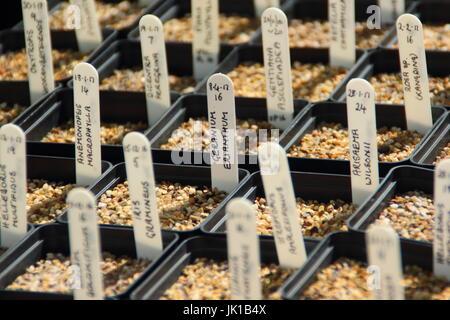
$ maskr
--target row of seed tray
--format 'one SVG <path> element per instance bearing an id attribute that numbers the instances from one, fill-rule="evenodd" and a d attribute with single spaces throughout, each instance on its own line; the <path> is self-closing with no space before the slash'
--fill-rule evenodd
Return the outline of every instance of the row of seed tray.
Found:
<path id="1" fill-rule="evenodd" d="M 327 48 L 329 44 L 328 4 L 326 0 L 295 0 L 291 1 L 282 1 L 281 8 L 288 17 L 290 46 L 295 47 Z M 259 20 L 256 16 L 252 1 L 222 0 L 219 4 L 220 15 L 219 20 L 219 32 L 221 43 L 236 46 L 251 43 L 261 43 L 261 33 Z M 164 25 L 166 42 L 192 42 L 192 31 L 185 32 L 192 29 L 190 0 L 168 0 L 153 13 L 159 17 Z M 356 45 L 358 49 L 367 50 L 388 45 L 396 35 L 393 26 L 386 26 L 377 30 L 369 29 L 366 22 L 370 15 L 366 12 L 369 6 L 379 4 L 374 0 L 364 0 L 355 2 L 356 34 Z M 129 33 L 128 38 L 134 40 L 139 39 L 139 29 L 137 28 Z M 415 7 L 408 0 L 408 12 Z"/>
<path id="2" fill-rule="evenodd" d="M 119 164 L 104 174 L 91 188 L 98 200 L 97 212 L 102 234 L 102 249 L 104 253 L 105 288 L 108 298 L 161 299 L 228 299 L 230 295 L 228 267 L 226 261 L 225 217 L 224 208 L 228 201 L 235 197 L 243 197 L 253 201 L 260 236 L 262 264 L 261 274 L 265 299 L 370 299 L 366 273 L 364 237 L 363 233 L 370 224 L 388 221 L 402 238 L 402 252 L 405 269 L 406 294 L 408 299 L 449 299 L 449 284 L 433 277 L 431 272 L 432 240 L 434 209 L 432 201 L 433 170 L 409 166 L 401 166 L 393 169 L 381 183 L 377 191 L 359 208 L 351 204 L 350 176 L 297 172 L 291 173 L 298 205 L 299 222 L 302 228 L 308 253 L 318 244 L 318 240 L 323 240 L 304 266 L 298 270 L 283 270 L 278 266 L 272 234 L 270 214 L 266 205 L 260 176 L 258 172 L 247 178 L 241 170 L 241 184 L 229 195 L 218 195 L 214 202 L 206 201 L 211 208 L 216 206 L 205 219 L 190 232 L 176 231 L 180 224 L 167 227 L 168 217 L 178 210 L 182 210 L 194 217 L 202 207 L 194 207 L 210 184 L 209 169 L 204 167 L 180 166 L 155 164 L 158 204 L 163 230 L 165 250 L 160 258 L 152 262 L 136 260 L 131 228 L 130 203 L 127 192 L 124 164 Z M 71 299 L 70 290 L 65 284 L 69 275 L 67 222 L 63 213 L 59 224 L 47 224 L 34 230 L 17 246 L 6 251 L 0 260 L 0 298 L 33 299 Z M 54 180 L 73 180 L 74 160 L 48 157 L 28 157 L 29 176 L 34 178 L 43 175 Z M 114 214 L 125 220 L 126 227 L 106 222 Z M 170 185 L 177 190 L 177 182 L 185 186 L 182 192 L 170 196 Z M 176 250 L 172 250 L 179 235 L 186 240 Z M 195 191 L 193 184 L 205 185 Z M 193 225 L 199 220 L 187 218 Z M 117 285 L 118 279 L 122 279 L 121 285 Z M 186 226 L 182 220 L 181 229 Z"/>
<path id="3" fill-rule="evenodd" d="M 282 8 L 288 18 L 290 47 L 328 48 L 329 44 L 328 4 L 327 0 L 293 0 L 282 2 Z M 250 43 L 261 43 L 261 33 L 258 20 L 255 16 L 255 11 L 251 1 L 223 0 L 218 2 L 220 9 L 219 32 L 222 43 L 237 46 Z M 444 1 L 433 1 L 406 1 L 406 12 L 415 14 L 420 18 L 424 25 L 425 50 L 450 51 L 450 31 L 448 24 L 450 4 Z M 377 48 L 397 48 L 397 43 L 395 25 L 384 26 L 380 29 L 369 29 L 367 21 L 371 14 L 367 12 L 367 8 L 372 5 L 379 5 L 377 0 L 362 0 L 355 2 L 356 34 L 356 48 L 363 50 L 369 50 Z M 192 29 L 190 13 L 191 12 L 190 1 L 186 0 L 169 0 L 155 10 L 154 14 L 161 18 L 164 24 L 166 41 L 171 42 L 192 42 L 192 32 L 185 31 Z M 139 30 L 136 28 L 128 34 L 128 39 L 139 39 Z"/>

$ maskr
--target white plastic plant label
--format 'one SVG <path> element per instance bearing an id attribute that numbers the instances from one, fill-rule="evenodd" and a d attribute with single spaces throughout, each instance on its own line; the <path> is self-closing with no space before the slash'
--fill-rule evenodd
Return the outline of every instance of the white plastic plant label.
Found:
<path id="1" fill-rule="evenodd" d="M 261 18 L 263 42 L 264 59 L 264 63 L 266 82 L 267 106 L 268 112 L 268 119 L 274 126 L 283 130 L 287 128 L 293 117 L 294 112 L 291 73 L 291 65 L 288 35 L 288 24 L 286 15 L 279 8 L 269 8 L 264 11 Z"/>
<path id="2" fill-rule="evenodd" d="M 248 200 L 238 198 L 230 201 L 226 208 L 226 216 L 228 261 L 231 277 L 231 298 L 234 300 L 261 300 L 262 296 L 262 289 L 260 277 L 260 252 L 259 241 L 256 230 L 256 218 L 253 206 Z"/>
<path id="3" fill-rule="evenodd" d="M 213 72 L 218 63 L 220 51 L 219 26 L 219 9 L 218 0 L 191 0 L 193 37 L 192 45 L 193 53 L 193 61 L 194 77 L 198 82 Z"/>
<path id="4" fill-rule="evenodd" d="M 397 233 L 388 225 L 377 225 L 373 224 L 369 228 L 366 235 L 366 242 L 369 267 L 372 271 L 375 270 L 374 276 L 379 277 L 378 281 L 374 281 L 377 285 L 372 288 L 373 297 L 377 300 L 404 300 L 404 289 L 402 285 L 403 276 L 400 243 Z"/>
<path id="5" fill-rule="evenodd" d="M 260 17 L 267 8 L 279 8 L 280 6 L 280 0 L 254 0 L 255 14 L 258 17 Z"/>
<path id="6" fill-rule="evenodd" d="M 24 27 L 25 39 L 28 67 L 28 75 L 30 94 L 30 99 L 31 103 L 35 102 L 44 95 L 54 90 L 55 86 L 54 81 L 53 65 L 52 48 L 48 18 L 47 0 L 22 0 L 22 10 Z"/>
<path id="7" fill-rule="evenodd" d="M 25 235 L 27 231 L 27 216 L 26 205 L 27 183 L 26 146 L 26 139 L 24 133 L 20 127 L 12 124 L 7 124 L 0 128 L 0 189 L 1 235 L 1 246 L 8 248 L 13 246 L 19 242 Z"/>
<path id="8" fill-rule="evenodd" d="M 416 130 L 424 135 L 430 130 L 433 125 L 429 89 L 429 84 L 424 44 L 424 40 L 422 24 L 416 16 L 409 14 L 403 14 L 397 20 L 397 33 L 399 48 L 401 71 L 405 100 L 406 117 L 408 130 Z"/>
<path id="9" fill-rule="evenodd" d="M 163 114 L 170 106 L 170 92 L 165 44 L 164 37 L 163 26 L 159 18 L 153 15 L 146 15 L 141 18 L 139 25 L 143 68 L 145 79 L 145 89 L 147 108 L 147 113 L 149 126 L 154 125 L 160 119 Z"/>
<path id="10" fill-rule="evenodd" d="M 76 175 L 76 181 L 78 185 L 87 186 L 93 183 L 102 174 L 101 161 L 100 121 L 99 81 L 97 70 L 91 65 L 87 63 L 80 63 L 75 67 L 73 72 L 74 96 L 74 117 L 75 139 Z"/>
<path id="11" fill-rule="evenodd" d="M 378 0 L 380 8 L 381 8 L 381 20 L 384 25 L 396 23 L 395 22 L 399 16 L 405 12 L 405 1 L 403 0 Z"/>
<path id="12" fill-rule="evenodd" d="M 234 190 L 239 183 L 237 150 L 236 141 L 236 125 L 235 100 L 233 83 L 229 77 L 223 74 L 214 74 L 208 79 L 207 86 L 208 118 L 211 141 L 210 146 L 211 172 L 212 186 L 226 192 L 230 192 Z"/>
<path id="13" fill-rule="evenodd" d="M 102 259 L 99 229 L 97 222 L 96 204 L 94 196 L 91 192 L 83 188 L 75 188 L 69 192 L 67 199 L 68 211 L 69 235 L 72 266 L 79 270 L 80 282 L 80 288 L 74 288 L 74 296 L 75 300 L 102 300 L 104 297 L 103 278 L 100 264 Z"/>
<path id="14" fill-rule="evenodd" d="M 346 90 L 348 128 L 350 151 L 350 160 L 352 195 L 352 200 L 354 204 L 361 205 L 379 185 L 378 155 L 375 102 L 375 93 L 371 84 L 367 81 L 363 79 L 351 79 L 347 85 Z"/>
<path id="15" fill-rule="evenodd" d="M 307 259 L 306 251 L 297 212 L 296 200 L 290 172 L 286 153 L 280 145 L 276 143 L 271 142 L 269 143 L 263 143 L 258 149 L 258 157 L 266 200 L 269 206 L 278 258 L 280 266 L 284 268 L 300 268 Z"/>
<path id="16" fill-rule="evenodd" d="M 71 4 L 79 8 L 80 16 L 80 24 L 79 28 L 76 28 L 75 31 L 77 39 L 79 51 L 82 52 L 87 53 L 94 50 L 100 45 L 103 40 L 101 29 L 97 15 L 96 8 L 94 0 L 71 0 Z"/>
<path id="17" fill-rule="evenodd" d="M 132 208 L 134 232 L 137 254 L 138 258 L 145 258 L 153 261 L 159 257 L 163 249 L 162 237 L 161 233 L 159 215 L 157 209 L 157 203 L 154 171 L 150 144 L 147 138 L 142 133 L 136 132 L 131 132 L 124 137 L 123 145 L 127 175 L 130 196 Z"/>
<path id="18" fill-rule="evenodd" d="M 354 0 L 328 0 L 329 29 L 330 47 L 329 51 L 330 57 L 330 65 L 340 67 L 351 68 L 354 64 L 356 60 L 355 12 L 355 7 Z"/>
<path id="19" fill-rule="evenodd" d="M 434 260 L 433 266 L 435 276 L 440 277 L 444 277 L 450 281 L 450 158 L 437 163 L 434 175 L 434 197 L 435 215 L 433 248 Z"/>

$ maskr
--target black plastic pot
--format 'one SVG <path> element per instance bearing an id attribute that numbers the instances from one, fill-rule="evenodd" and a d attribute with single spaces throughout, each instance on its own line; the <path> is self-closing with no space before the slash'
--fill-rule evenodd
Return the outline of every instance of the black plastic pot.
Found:
<path id="1" fill-rule="evenodd" d="M 435 127 L 428 137 L 423 143 L 413 154 L 411 158 L 411 162 L 416 165 L 432 169 L 436 166 L 432 163 L 434 162 L 441 151 L 450 141 L 450 115 L 448 112 L 444 118 L 442 122 Z"/>
<path id="2" fill-rule="evenodd" d="M 74 158 L 64 158 L 44 156 L 39 156 L 27 155 L 27 179 L 44 179 L 48 181 L 68 183 L 66 184 L 76 183 L 76 175 L 75 171 L 76 163 Z M 105 174 L 111 169 L 112 165 L 108 162 L 102 161 L 102 173 Z"/>
<path id="3" fill-rule="evenodd" d="M 163 23 L 174 18 L 181 18 L 191 13 L 191 0 L 166 0 L 153 14 L 159 17 Z M 229 15 L 233 14 L 248 17 L 255 17 L 255 8 L 252 0 L 219 0 L 219 12 L 222 14 Z M 128 38 L 131 39 L 139 39 L 139 31 L 137 27 L 129 33 Z M 250 43 L 260 35 L 260 29 L 258 28 L 248 43 Z M 281 0 L 281 9 L 284 9 L 285 5 L 293 0 Z"/>
<path id="4" fill-rule="evenodd" d="M 262 45 L 255 44 L 253 45 L 248 45 L 237 48 L 231 52 L 217 68 L 213 73 L 222 73 L 227 74 L 240 64 L 247 62 L 251 62 L 264 64 L 263 51 Z M 298 61 L 302 63 L 318 63 L 329 64 L 329 49 L 311 48 L 291 48 L 290 53 L 291 63 Z M 343 90 L 345 93 L 345 86 L 341 86 L 351 79 L 349 76 L 351 73 L 351 68 L 344 78 L 331 93 L 328 99 L 334 99 L 333 97 L 339 92 Z M 206 88 L 207 78 L 201 83 L 199 93 L 206 93 Z M 364 54 L 364 51 L 358 50 L 356 55 L 357 59 L 361 58 Z M 308 101 L 304 99 L 294 99 L 299 100 Z"/>
<path id="5" fill-rule="evenodd" d="M 69 88 L 65 88 L 56 91 L 46 100 L 24 121 L 20 125 L 25 132 L 28 141 L 31 141 L 30 150 L 31 154 L 46 154 L 57 156 L 74 157 L 74 144 L 64 143 L 54 143 L 40 142 L 43 137 L 54 127 L 64 124 L 73 118 L 73 90 Z M 113 122 L 121 123 L 142 121 L 147 124 L 147 112 L 146 108 L 145 95 L 138 95 L 132 92 L 101 91 L 100 96 L 100 115 L 102 123 Z M 122 145 L 102 145 L 102 159 L 107 160 L 112 162 L 123 161 L 123 154 Z M 153 161 L 158 161 L 157 157 Z"/>
<path id="6" fill-rule="evenodd" d="M 428 24 L 432 25 L 433 24 L 448 23 L 450 18 L 449 9 L 450 11 L 450 3 L 446 0 L 428 0 L 426 1 L 415 1 L 414 5 L 411 8 L 410 12 L 415 15 L 420 19 L 424 26 Z M 391 38 L 386 41 L 386 47 L 390 47 L 397 42 L 397 36 L 395 31 Z M 429 51 L 435 51 L 434 49 Z"/>
<path id="7" fill-rule="evenodd" d="M 207 258 L 219 261 L 227 260 L 227 244 L 225 236 L 200 236 L 188 239 L 178 246 L 172 254 L 143 282 L 131 295 L 131 300 L 158 300 L 163 294 L 178 278 L 183 268 L 187 265 L 191 263 L 197 258 Z M 270 239 L 260 239 L 260 254 L 262 263 L 278 263 L 278 260 L 274 241 Z M 307 253 L 311 253 L 317 245 L 317 241 L 305 241 Z"/>
<path id="8" fill-rule="evenodd" d="M 351 78 L 358 78 L 369 79 L 373 76 L 382 73 L 401 73 L 400 60 L 398 50 L 392 49 L 378 49 L 366 55 L 361 59 L 359 60 L 352 70 L 351 74 Z M 447 77 L 450 73 L 450 67 L 447 62 L 450 57 L 450 53 L 442 51 L 426 51 L 426 56 L 428 75 L 431 77 Z M 345 93 L 345 86 L 348 82 L 345 82 L 336 93 L 333 98 L 337 101 L 345 101 L 346 98 Z"/>
<path id="9" fill-rule="evenodd" d="M 284 147 L 286 151 L 293 145 L 297 143 L 301 137 L 315 128 L 322 122 L 326 122 L 341 123 L 343 127 L 347 127 L 347 108 L 345 103 L 322 102 L 310 106 L 301 116 L 297 117 L 291 126 L 286 130 L 286 134 L 282 138 L 280 144 Z M 398 105 L 390 105 L 376 104 L 376 114 L 377 128 L 385 126 L 389 127 L 395 126 L 406 130 L 406 119 L 404 106 Z M 339 160 L 325 159 L 288 157 L 292 162 L 291 170 L 302 171 L 302 163 L 315 162 L 317 166 L 346 168 L 344 174 L 350 174 L 348 160 Z M 396 166 L 409 164 L 410 156 L 406 159 L 398 162 L 379 162 L 379 172 L 381 176 L 385 176 L 389 170 Z M 441 107 L 433 107 L 432 110 L 434 124 L 437 126 L 445 113 L 445 109 Z M 423 140 L 425 140 L 430 133 L 428 133 Z M 417 148 L 424 143 L 422 141 Z"/>
<path id="10" fill-rule="evenodd" d="M 50 224 L 38 228 L 28 236 L 19 244 L 14 248 L 7 258 L 2 260 L 0 264 L 0 300 L 68 300 L 73 299 L 73 295 L 67 294 L 25 291 L 20 291 L 6 290 L 5 288 L 19 276 L 24 273 L 27 268 L 46 256 L 47 253 L 60 253 L 70 257 L 70 249 L 68 225 L 54 224 Z M 126 255 L 132 258 L 136 258 L 136 251 L 133 230 L 129 230 L 106 227 L 100 227 L 100 238 L 102 251 L 106 251 L 116 255 Z M 164 250 L 161 256 L 150 264 L 129 288 L 124 292 L 118 295 L 106 298 L 109 299 L 127 299 L 129 295 L 138 284 L 149 275 L 172 250 L 178 239 L 177 235 L 165 232 L 163 232 L 163 238 Z"/>
<path id="11" fill-rule="evenodd" d="M 17 51 L 25 48 L 25 39 L 23 30 L 9 30 L 0 33 L 0 53 L 4 53 L 12 51 Z M 78 50 L 78 46 L 75 34 L 73 31 L 51 31 L 51 40 L 53 49 L 66 50 Z M 98 67 L 93 61 L 101 52 L 117 38 L 117 33 L 110 30 L 104 30 L 103 33 L 104 40 L 89 56 L 86 62 L 93 64 L 95 68 Z M 9 80 L 7 81 L 0 81 L 0 84 L 17 83 L 22 83 L 23 86 L 28 86 L 28 81 L 22 80 Z M 72 77 L 70 76 L 54 82 L 56 84 L 66 84 Z"/>
<path id="12" fill-rule="evenodd" d="M 321 269 L 325 268 L 337 260 L 342 257 L 354 259 L 363 262 L 367 262 L 367 256 L 364 233 L 336 233 L 331 235 L 317 247 L 307 261 L 288 281 L 282 289 L 282 295 L 285 299 L 294 300 L 298 300 L 306 289 L 315 281 L 316 275 Z M 416 265 L 428 271 L 432 271 L 432 248 L 431 244 L 421 244 L 408 242 L 401 240 L 401 246 L 402 260 L 403 266 Z"/>
<path id="13" fill-rule="evenodd" d="M 107 28 L 103 28 L 103 30 L 110 31 L 116 31 L 118 35 L 118 38 L 122 38 L 126 37 L 129 32 L 138 26 L 140 18 L 144 15 L 151 13 L 161 5 L 164 1 L 160 0 L 151 5 L 146 7 L 143 12 L 130 26 L 123 28 L 117 29 Z M 48 0 L 48 6 L 49 14 L 56 12 L 60 7 L 62 2 L 68 2 L 68 0 L 65 1 L 61 0 Z M 13 27 L 12 29 L 23 30 L 23 20 Z M 118 3 L 122 0 L 101 0 L 101 2 L 108 3 Z M 131 3 L 136 1 L 130 0 Z M 59 30 L 62 31 L 64 30 Z"/>
<path id="14" fill-rule="evenodd" d="M 179 183 L 202 186 L 211 186 L 210 167 L 190 166 L 180 166 L 168 164 L 161 164 L 155 163 L 154 166 L 155 180 L 159 182 L 161 180 Z M 112 189 L 117 185 L 126 181 L 127 177 L 125 163 L 122 163 L 115 166 L 94 185 L 90 189 L 95 195 L 97 200 L 108 190 Z M 176 233 L 182 238 L 188 237 L 193 235 L 199 233 L 200 229 L 204 222 L 204 221 L 192 230 L 184 231 L 178 231 L 167 229 L 162 229 L 166 231 Z M 234 195 L 232 191 L 218 206 L 210 215 L 211 216 L 215 215 Z M 239 169 L 239 179 L 241 183 L 247 180 L 249 174 L 247 170 Z M 62 223 L 67 223 L 68 221 L 67 212 L 59 217 L 58 221 Z M 114 225 L 115 227 L 129 229 L 132 227 Z M 102 224 L 102 226 L 110 226 L 112 225 Z"/>
<path id="15" fill-rule="evenodd" d="M 353 216 L 347 220 L 347 225 L 351 230 L 360 231 L 365 231 L 379 216 L 382 211 L 387 207 L 390 200 L 396 195 L 415 190 L 422 191 L 428 194 L 433 194 L 434 182 L 434 171 L 429 169 L 422 168 L 411 166 L 399 166 L 391 171 L 377 189 L 365 203 L 360 206 Z M 403 238 L 406 242 L 423 243 L 426 241 L 420 241 Z"/>
<path id="16" fill-rule="evenodd" d="M 326 202 L 339 199 L 348 203 L 352 203 L 351 180 L 349 175 L 331 174 L 326 174 L 299 172 L 295 172 L 291 171 L 291 176 L 294 188 L 295 196 L 307 200 L 316 200 L 320 202 Z M 232 196 L 245 198 L 253 203 L 256 197 L 265 197 L 264 189 L 260 172 L 255 172 L 243 183 L 242 183 Z M 209 217 L 204 223 L 201 230 L 206 233 L 219 234 L 226 233 L 226 212 L 225 207 L 221 207 L 215 215 Z M 318 240 L 311 238 L 305 238 L 309 240 Z M 263 237 L 274 238 L 271 236 L 265 236 Z"/>
<path id="17" fill-rule="evenodd" d="M 100 66 L 98 69 L 100 81 L 113 74 L 114 70 L 121 69 L 132 69 L 137 68 L 142 69 L 142 59 L 140 41 L 121 40 L 115 42 L 105 50 L 96 58 L 95 63 Z M 193 76 L 192 61 L 192 50 L 190 44 L 182 43 L 166 43 L 166 52 L 168 64 L 168 73 L 179 76 Z M 220 60 L 223 60 L 232 50 L 231 46 L 221 45 L 221 55 Z M 171 91 L 171 100 L 173 104 L 181 94 L 175 91 Z M 73 87 L 73 80 L 68 84 Z M 141 95 L 144 91 L 135 93 Z M 132 92 L 130 91 L 117 91 L 120 92 Z M 194 89 L 198 90 L 198 86 Z"/>
<path id="18" fill-rule="evenodd" d="M 182 98 L 162 117 L 154 127 L 147 132 L 147 136 L 150 140 L 153 148 L 157 149 L 162 159 L 167 163 L 172 162 L 172 150 L 165 150 L 159 149 L 162 144 L 166 143 L 174 130 L 178 129 L 181 124 L 191 118 L 208 118 L 207 96 L 203 95 L 190 95 Z M 236 115 L 237 119 L 243 119 L 268 120 L 267 115 L 266 99 L 256 98 L 249 98 L 237 97 L 235 102 L 236 104 Z M 204 157 L 201 152 L 187 151 L 183 153 L 183 159 L 190 159 L 183 164 L 209 165 L 209 151 Z M 252 171 L 257 170 L 257 154 L 243 154 L 239 156 L 239 165 L 243 168 Z M 308 102 L 301 100 L 296 100 L 294 103 L 295 116 L 303 112 Z"/>

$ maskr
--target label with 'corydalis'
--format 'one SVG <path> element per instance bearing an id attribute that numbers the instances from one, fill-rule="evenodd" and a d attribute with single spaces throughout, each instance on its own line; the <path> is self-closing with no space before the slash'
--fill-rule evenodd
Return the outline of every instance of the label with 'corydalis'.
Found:
<path id="1" fill-rule="evenodd" d="M 280 9 L 274 8 L 270 8 L 265 10 L 261 18 L 263 39 L 264 63 L 266 82 L 268 120 L 277 127 L 281 129 L 286 129 L 291 121 L 294 113 L 291 73 L 291 64 L 289 46 L 287 17 Z"/>
<path id="2" fill-rule="evenodd" d="M 163 26 L 159 18 L 153 15 L 146 15 L 141 18 L 139 26 L 143 69 L 145 77 L 145 88 L 148 122 L 150 126 L 154 125 L 161 117 L 166 110 L 170 107 L 170 93 L 166 53 L 164 37 Z"/>
<path id="3" fill-rule="evenodd" d="M 163 248 L 159 217 L 157 209 L 157 204 L 155 180 L 150 144 L 147 138 L 141 133 L 135 132 L 131 132 L 124 137 L 123 144 L 128 183 L 132 209 L 134 230 L 137 254 L 139 258 L 146 258 L 150 260 L 155 260 L 162 252 Z"/>
<path id="4" fill-rule="evenodd" d="M 231 275 L 231 298 L 235 300 L 261 300 L 261 291 L 262 289 L 260 279 L 260 253 L 259 240 L 256 231 L 256 219 L 254 209 L 251 203 L 247 200 L 238 198 L 231 201 L 226 208 L 226 215 L 228 261 Z"/>
<path id="5" fill-rule="evenodd" d="M 12 124 L 7 124 L 0 128 L 0 203 L 1 225 L 1 246 L 8 248 L 18 243 L 25 235 L 27 231 L 27 222 L 26 199 L 27 189 L 26 142 L 25 135 L 21 128 Z"/>
<path id="6" fill-rule="evenodd" d="M 352 191 L 352 200 L 354 204 L 361 205 L 377 187 L 379 183 L 378 158 L 377 138 L 375 106 L 375 93 L 371 84 L 363 79 L 352 79 L 347 85 L 346 89 L 347 93 L 347 111 L 350 152 L 351 179 Z"/>
<path id="7" fill-rule="evenodd" d="M 76 174 L 76 180 L 78 185 L 91 185 L 102 173 L 101 163 L 100 120 L 99 81 L 98 74 L 95 68 L 91 65 L 87 63 L 80 63 L 75 68 L 73 73 L 74 93 L 74 116 L 75 138 Z"/>
<path id="8" fill-rule="evenodd" d="M 401 70 L 401 76 L 403 84 L 407 124 L 408 130 L 416 130 L 425 135 L 431 128 L 433 124 L 432 117 L 428 75 L 424 45 L 423 27 L 419 19 L 413 15 L 409 14 L 404 14 L 397 19 L 397 32 L 399 47 Z"/>
<path id="9" fill-rule="evenodd" d="M 54 90 L 55 86 L 54 81 L 53 67 L 52 48 L 49 25 L 48 16 L 47 0 L 22 0 L 22 10 L 24 27 L 25 39 L 28 67 L 28 74 L 31 104 L 35 102 L 44 95 Z"/>

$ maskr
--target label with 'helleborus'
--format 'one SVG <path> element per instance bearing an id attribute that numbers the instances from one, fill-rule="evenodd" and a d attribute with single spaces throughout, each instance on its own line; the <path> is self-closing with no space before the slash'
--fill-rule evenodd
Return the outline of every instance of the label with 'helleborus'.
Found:
<path id="1" fill-rule="evenodd" d="M 163 114 L 170 106 L 170 93 L 166 53 L 164 37 L 163 26 L 159 18 L 153 15 L 146 15 L 141 18 L 139 25 L 143 69 L 145 77 L 145 89 L 147 108 L 147 113 L 149 126 L 154 125 L 160 119 Z"/>
<path id="2" fill-rule="evenodd" d="M 434 175 L 434 204 L 435 208 L 434 227 L 434 236 L 433 245 L 434 261 L 433 265 L 434 273 L 437 277 L 444 277 L 450 281 L 450 158 L 437 163 Z"/>
<path id="3" fill-rule="evenodd" d="M 133 225 L 137 254 L 138 258 L 145 258 L 153 261 L 162 254 L 163 247 L 159 216 L 157 209 L 157 202 L 154 171 L 150 144 L 147 138 L 142 133 L 136 132 L 131 132 L 124 137 L 123 144 L 127 176 L 133 216 Z"/>
<path id="4" fill-rule="evenodd" d="M 211 143 L 210 144 L 211 173 L 212 187 L 228 192 L 232 192 L 239 183 L 237 150 L 236 141 L 236 125 L 235 100 L 233 83 L 229 77 L 223 74 L 214 74 L 208 79 L 207 86 L 208 116 Z"/>
<path id="5" fill-rule="evenodd" d="M 410 14 L 403 14 L 397 20 L 397 33 L 399 48 L 401 71 L 401 76 L 403 84 L 407 124 L 408 130 L 416 130 L 425 135 L 431 128 L 433 124 L 429 88 L 429 84 L 424 44 L 424 38 L 422 24 L 418 18 Z"/>
<path id="6" fill-rule="evenodd" d="M 12 124 L 7 124 L 0 128 L 0 196 L 1 246 L 8 248 L 13 246 L 19 242 L 25 235 L 27 231 L 27 214 L 26 205 L 27 183 L 26 146 L 26 140 L 25 135 L 21 128 Z"/>
<path id="7" fill-rule="evenodd" d="M 101 300 L 104 298 L 103 277 L 100 264 L 102 260 L 99 228 L 97 224 L 96 202 L 93 194 L 88 190 L 81 188 L 75 188 L 69 192 L 67 198 L 68 212 L 69 234 L 71 258 L 72 266 L 76 266 L 79 272 L 81 288 L 74 288 L 74 296 L 75 300 Z"/>
<path id="8" fill-rule="evenodd" d="M 28 75 L 30 94 L 30 100 L 32 104 L 44 95 L 54 90 L 55 86 L 54 81 L 53 65 L 52 48 L 48 18 L 48 13 L 47 0 L 22 0 L 22 9 L 26 49 L 28 66 Z"/>
<path id="9" fill-rule="evenodd" d="M 284 268 L 297 268 L 301 267 L 307 258 L 301 227 L 298 218 L 296 200 L 287 158 L 286 153 L 281 146 L 276 143 L 263 143 L 258 149 L 258 157 L 266 200 L 269 206 L 278 258 L 280 266 Z"/>
<path id="10" fill-rule="evenodd" d="M 347 85 L 346 92 L 348 128 L 350 149 L 350 160 L 352 195 L 352 202 L 357 205 L 361 205 L 379 185 L 378 157 L 377 138 L 375 103 L 375 93 L 371 84 L 367 81 L 363 79 L 352 79 Z"/>
<path id="11" fill-rule="evenodd" d="M 261 18 L 263 41 L 264 61 L 264 65 L 266 80 L 266 92 L 267 98 L 268 120 L 276 127 L 285 130 L 292 120 L 294 111 L 291 72 L 291 65 L 288 34 L 288 24 L 286 15 L 279 8 L 269 8 L 264 11 Z"/>
<path id="12" fill-rule="evenodd" d="M 231 277 L 231 298 L 234 300 L 261 300 L 262 296 L 262 290 L 260 276 L 260 252 L 259 241 L 256 230 L 256 218 L 253 206 L 249 201 L 241 198 L 237 198 L 230 201 L 226 208 L 226 216 L 228 261 Z"/>
<path id="13" fill-rule="evenodd" d="M 75 139 L 76 177 L 77 184 L 86 186 L 91 184 L 102 174 L 101 159 L 100 122 L 99 80 L 97 71 L 93 66 L 87 63 L 80 63 L 75 67 L 73 72 L 74 96 L 74 117 Z"/>

